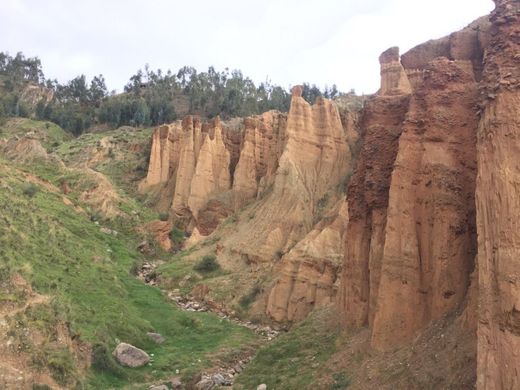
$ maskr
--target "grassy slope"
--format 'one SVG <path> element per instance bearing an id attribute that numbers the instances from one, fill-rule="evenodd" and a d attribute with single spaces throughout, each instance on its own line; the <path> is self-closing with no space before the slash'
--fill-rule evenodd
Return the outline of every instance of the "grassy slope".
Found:
<path id="1" fill-rule="evenodd" d="M 334 318 L 334 312 L 329 308 L 314 311 L 306 320 L 296 326 L 290 332 L 280 336 L 258 352 L 254 359 L 237 378 L 234 389 L 253 389 L 261 383 L 265 383 L 268 389 L 298 390 L 319 388 L 315 384 L 323 374 L 323 367 L 336 350 L 336 344 L 340 337 L 339 329 Z M 342 389 L 341 382 L 347 382 L 348 378 L 338 377 L 337 387 L 330 387 L 334 389 Z"/>
<path id="2" fill-rule="evenodd" d="M 10 118 L 0 129 L 0 138 L 11 138 L 15 136 L 22 136 L 29 132 L 32 132 L 33 136 L 41 141 L 43 146 L 48 149 L 55 147 L 64 141 L 72 139 L 72 136 L 60 127 L 54 123 L 34 120 L 26 118 Z"/>
<path id="3" fill-rule="evenodd" d="M 96 164 L 93 168 L 109 177 L 119 189 L 136 196 L 137 182 L 133 181 L 136 177 L 140 178 L 144 178 L 147 170 L 148 158 L 148 151 L 151 145 L 150 141 L 153 133 L 153 128 L 137 129 L 129 131 L 127 127 L 122 129 L 92 134 L 87 133 L 78 138 L 73 139 L 63 142 L 56 148 L 56 152 L 66 164 L 74 164 L 85 158 L 85 151 L 87 150 L 91 153 L 97 150 L 105 154 L 104 158 Z M 111 146 L 105 151 L 101 146 L 101 139 L 105 139 Z"/>
<path id="4" fill-rule="evenodd" d="M 122 387 L 131 383 L 142 383 L 173 375 L 178 368 L 181 375 L 188 376 L 198 370 L 211 365 L 210 358 L 223 348 L 228 349 L 251 343 L 256 337 L 247 329 L 235 326 L 213 315 L 181 312 L 171 305 L 158 289 L 144 285 L 128 273 L 133 264 L 142 260 L 134 249 L 136 242 L 130 231 L 121 231 L 116 237 L 101 232 L 99 227 L 88 218 L 63 202 L 63 195 L 37 184 L 38 190 L 33 198 L 23 193 L 28 184 L 22 170 L 0 159 L 0 257 L 5 275 L 19 273 L 30 282 L 36 291 L 54 297 L 53 305 L 63 312 L 71 333 L 92 344 L 103 343 L 111 350 L 119 340 L 134 344 L 155 355 L 151 366 L 133 370 L 124 369 L 115 373 L 91 371 L 88 378 L 88 388 Z M 58 184 L 65 173 L 52 164 L 34 164 L 23 169 Z M 145 333 L 152 330 L 165 335 L 167 341 L 159 346 L 152 344 Z M 140 207 L 135 201 L 128 199 L 128 209 Z"/>

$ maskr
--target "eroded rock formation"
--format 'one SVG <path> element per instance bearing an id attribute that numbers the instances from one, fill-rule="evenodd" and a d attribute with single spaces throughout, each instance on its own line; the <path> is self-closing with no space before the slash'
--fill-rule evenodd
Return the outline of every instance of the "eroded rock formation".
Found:
<path id="1" fill-rule="evenodd" d="M 328 198 L 332 199 L 343 190 L 341 186 L 350 168 L 350 151 L 338 111 L 333 102 L 320 98 L 313 107 L 301 97 L 301 88 L 295 86 L 286 127 L 286 142 L 272 186 L 267 189 L 267 193 L 253 210 L 254 217 L 249 220 L 241 221 L 237 227 L 238 232 L 223 241 L 229 249 L 246 257 L 253 262 L 270 262 L 277 253 L 286 253 L 300 241 L 312 228 L 319 211 L 318 204 Z"/>
<path id="2" fill-rule="evenodd" d="M 516 388 L 520 386 L 520 299 L 518 250 L 520 237 L 514 214 L 518 208 L 520 175 L 517 165 L 518 150 L 520 63 L 520 3 L 510 0 L 497 0 L 495 10 L 490 17 L 481 18 L 463 30 L 445 38 L 420 45 L 402 56 L 400 65 L 394 48 L 386 52 L 380 57 L 382 82 L 380 92 L 366 103 L 360 128 L 363 145 L 359 161 L 348 191 L 349 221 L 345 238 L 345 258 L 338 304 L 347 324 L 370 327 L 372 346 L 382 350 L 408 342 L 434 321 L 454 313 L 460 314 L 457 324 L 474 333 L 478 319 L 477 387 L 481 389 Z"/>
<path id="3" fill-rule="evenodd" d="M 344 234 L 348 221 L 348 204 L 343 200 L 319 223 L 281 259 L 280 263 L 276 266 L 274 274 L 279 275 L 269 295 L 266 313 L 278 322 L 295 322 L 304 319 L 314 307 L 324 305 L 334 301 L 337 293 L 339 271 L 342 266 Z"/>
<path id="4" fill-rule="evenodd" d="M 258 192 L 274 181 L 273 176 L 278 166 L 278 160 L 284 145 L 285 115 L 275 111 L 271 111 L 261 115 L 245 119 L 243 125 L 245 131 L 241 133 L 230 127 L 225 127 L 218 118 L 204 125 L 197 117 L 188 116 L 183 121 L 159 127 L 153 136 L 148 175 L 140 187 L 141 192 L 155 192 L 158 197 L 158 207 L 164 210 L 171 209 L 173 218 L 188 221 L 190 230 L 196 228 L 203 236 L 211 233 L 221 221 L 249 200 L 256 198 Z"/>
<path id="5" fill-rule="evenodd" d="M 479 305 L 477 385 L 479 389 L 520 389 L 520 229 L 518 215 L 520 208 L 520 170 L 518 161 L 520 153 L 520 3 L 516 1 L 495 0 L 496 9 L 491 16 L 491 41 L 486 50 L 482 86 L 482 113 L 478 134 L 478 173 L 476 191 L 478 242 Z"/>
<path id="6" fill-rule="evenodd" d="M 301 87 L 294 87 L 290 111 L 287 115 L 272 111 L 245 119 L 234 126 L 222 124 L 217 120 L 205 125 L 191 116 L 180 122 L 158 128 L 154 133 L 148 175 L 139 188 L 144 192 L 155 192 L 159 199 L 159 208 L 170 209 L 171 220 L 183 221 L 192 234 L 187 243 L 193 245 L 209 234 L 227 217 L 244 206 L 249 206 L 247 218 L 234 218 L 237 225 L 233 232 L 221 238 L 218 252 L 238 267 L 240 263 L 269 265 L 276 259 L 283 257 L 279 268 L 283 277 L 276 280 L 271 295 L 268 314 L 280 320 L 296 321 L 305 317 L 314 306 L 331 302 L 335 298 L 343 248 L 343 236 L 348 218 L 344 194 L 345 184 L 351 170 L 351 149 L 358 139 L 357 126 L 361 104 L 356 97 L 346 97 L 341 103 L 341 114 L 334 102 L 320 98 L 312 106 L 303 99 Z"/>
<path id="7" fill-rule="evenodd" d="M 367 325 L 372 329 L 372 346 L 382 349 L 408 341 L 429 323 L 458 308 L 464 301 L 473 269 L 476 249 L 475 211 L 476 137 L 478 122 L 475 108 L 478 100 L 477 67 L 472 61 L 482 55 L 479 37 L 486 23 L 480 20 L 478 30 L 474 24 L 448 38 L 414 48 L 402 58 L 410 68 L 401 66 L 395 47 L 381 54 L 381 90 L 366 104 L 361 129 L 363 144 L 360 159 L 350 185 L 348 196 L 350 221 L 347 230 L 345 248 L 345 261 L 339 302 L 347 323 L 358 326 Z M 460 50 L 461 40 L 472 46 L 467 50 Z"/>

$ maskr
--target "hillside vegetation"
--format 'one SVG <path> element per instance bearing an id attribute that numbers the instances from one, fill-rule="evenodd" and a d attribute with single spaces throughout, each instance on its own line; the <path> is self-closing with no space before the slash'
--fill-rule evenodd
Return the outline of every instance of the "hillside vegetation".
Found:
<path id="1" fill-rule="evenodd" d="M 81 192 L 97 183 L 90 183 L 79 168 L 70 168 L 57 161 L 60 155 L 65 159 L 73 153 L 84 154 L 95 142 L 88 137 L 75 140 L 54 125 L 47 127 L 44 122 L 25 121 L 11 122 L 1 130 L 3 137 L 21 137 L 29 131 L 38 134 L 40 128 L 48 131 L 42 139 L 47 145 L 48 159 L 20 161 L 0 159 L 0 252 L 1 264 L 0 275 L 3 293 L 0 297 L 0 313 L 8 325 L 7 338 L 11 347 L 6 352 L 15 361 L 26 361 L 35 373 L 48 373 L 54 382 L 66 388 L 99 388 L 126 387 L 132 384 L 156 382 L 175 372 L 187 379 L 205 367 L 212 367 L 220 353 L 247 348 L 257 338 L 249 330 L 232 324 L 212 314 L 183 312 L 172 305 L 159 289 L 145 285 L 130 273 L 145 259 L 135 248 L 140 239 L 134 228 L 138 222 L 143 223 L 157 215 L 121 191 L 116 190 L 120 199 L 118 216 L 110 219 L 96 213 L 95 207 L 81 202 Z M 138 346 L 153 355 L 153 361 L 149 366 L 131 370 L 117 365 L 110 354 L 119 340 Z M 145 334 L 151 331 L 161 333 L 167 341 L 157 346 Z M 68 194 L 63 194 L 61 186 L 65 180 L 72 188 Z M 116 178 L 129 167 L 123 166 L 112 172 Z"/>

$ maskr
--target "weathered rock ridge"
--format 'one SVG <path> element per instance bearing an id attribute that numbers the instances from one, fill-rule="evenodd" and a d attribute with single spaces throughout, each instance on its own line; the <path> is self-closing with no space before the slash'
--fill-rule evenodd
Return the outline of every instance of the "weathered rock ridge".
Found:
<path id="1" fill-rule="evenodd" d="M 340 271 L 342 263 L 344 235 L 348 221 L 348 207 L 345 201 L 340 201 L 338 205 L 330 211 L 330 216 L 325 218 L 286 254 L 282 258 L 275 268 L 274 274 L 279 275 L 269 294 L 267 306 L 267 312 L 276 322 L 293 322 L 303 320 L 314 307 L 328 304 L 334 301 L 337 293 Z"/>
<path id="2" fill-rule="evenodd" d="M 481 107 L 482 111 L 477 140 L 478 170 L 476 190 L 478 245 L 479 305 L 477 376 L 477 388 L 482 389 L 520 389 L 520 230 L 518 214 L 520 210 L 520 169 L 519 165 L 520 131 L 520 3 L 516 1 L 495 0 L 496 8 L 491 17 L 490 42 L 486 49 L 481 87 Z"/>
<path id="3" fill-rule="evenodd" d="M 284 143 L 286 115 L 273 111 L 243 120 L 243 133 L 221 123 L 218 118 L 203 125 L 198 118 L 190 116 L 174 124 L 161 126 L 154 132 L 150 160 L 147 177 L 140 187 L 141 192 L 155 192 L 158 197 L 158 208 L 171 211 L 173 219 L 186 222 L 189 230 L 196 229 L 205 236 L 211 233 L 219 223 L 237 209 L 254 198 L 272 183 Z"/>
<path id="4" fill-rule="evenodd" d="M 222 123 L 217 119 L 203 126 L 197 118 L 189 117 L 180 122 L 158 128 L 153 135 L 151 156 L 147 178 L 140 186 L 141 191 L 156 194 L 160 210 L 170 209 L 170 221 L 183 223 L 192 234 L 186 245 L 193 245 L 212 232 L 227 217 L 244 207 L 248 207 L 247 218 L 235 218 L 236 226 L 234 232 L 221 238 L 219 245 L 219 258 L 231 268 L 254 264 L 267 268 L 278 259 L 282 277 L 275 280 L 267 314 L 281 321 L 296 321 L 305 317 L 314 306 L 329 303 L 334 300 L 343 250 L 343 236 L 348 218 L 343 188 L 351 168 L 351 148 L 357 140 L 358 109 L 352 108 L 347 99 L 340 113 L 334 102 L 319 98 L 312 107 L 301 96 L 301 87 L 294 87 L 290 111 L 287 115 L 272 111 L 242 120 L 237 129 Z M 167 236 L 161 234 L 163 247 L 168 248 Z M 302 293 L 308 289 L 315 291 L 303 298 Z M 299 287 L 293 287 L 296 279 Z"/>
<path id="5" fill-rule="evenodd" d="M 350 168 L 350 150 L 337 108 L 333 102 L 319 97 L 315 105 L 311 106 L 301 97 L 301 89 L 295 86 L 285 132 L 287 140 L 279 161 L 279 165 L 272 184 L 264 195 L 252 210 L 253 218 L 238 222 L 237 232 L 224 240 L 224 246 L 253 262 L 269 262 L 278 254 L 285 254 L 298 243 L 313 227 L 319 214 L 320 205 L 333 200 L 342 190 L 341 186 Z"/>
<path id="6" fill-rule="evenodd" d="M 481 389 L 520 388 L 520 299 L 518 250 L 520 238 L 515 216 L 518 208 L 520 173 L 518 167 L 518 151 L 520 63 L 520 5 L 519 1 L 496 0 L 496 10 L 489 17 L 481 18 L 463 30 L 440 40 L 430 41 L 411 50 L 400 58 L 394 47 L 381 55 L 381 89 L 364 106 L 360 127 L 362 144 L 360 156 L 348 190 L 349 220 L 345 237 L 345 254 L 338 303 L 344 322 L 351 325 L 370 327 L 372 347 L 383 350 L 409 342 L 431 323 L 453 313 L 460 315 L 459 324 L 475 334 L 478 351 L 477 387 Z"/>

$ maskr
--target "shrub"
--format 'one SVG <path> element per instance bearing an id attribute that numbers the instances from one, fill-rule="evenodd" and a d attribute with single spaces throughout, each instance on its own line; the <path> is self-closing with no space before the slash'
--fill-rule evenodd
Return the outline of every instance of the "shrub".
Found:
<path id="1" fill-rule="evenodd" d="M 186 328 L 195 329 L 199 328 L 201 324 L 201 320 L 197 318 L 193 318 L 188 316 L 185 316 L 181 317 L 177 320 L 179 324 Z"/>
<path id="2" fill-rule="evenodd" d="M 240 298 L 239 303 L 239 305 L 243 308 L 248 308 L 255 300 L 258 295 L 262 292 L 262 288 L 258 285 L 254 285 L 248 293 Z"/>
<path id="3" fill-rule="evenodd" d="M 274 260 L 277 261 L 281 259 L 284 255 L 285 253 L 283 251 L 279 250 L 275 252 L 274 256 Z"/>
<path id="4" fill-rule="evenodd" d="M 182 243 L 183 243 L 185 239 L 185 235 L 183 231 L 177 227 L 173 227 L 173 228 L 170 233 L 170 238 L 173 243 L 175 247 L 180 247 Z"/>
<path id="5" fill-rule="evenodd" d="M 31 358 L 31 365 L 36 368 L 39 369 L 47 368 L 50 372 L 52 378 L 61 385 L 66 385 L 75 382 L 76 374 L 75 366 L 72 354 L 67 348 L 63 348 L 52 345 L 47 345 L 42 349 L 34 352 Z"/>
<path id="6" fill-rule="evenodd" d="M 25 183 L 22 190 L 23 194 L 31 198 L 37 193 L 39 189 L 38 186 L 33 183 Z"/>
<path id="7" fill-rule="evenodd" d="M 42 384 L 34 383 L 32 386 L 32 390 L 52 390 L 52 388 L 46 384 Z"/>
<path id="8" fill-rule="evenodd" d="M 334 382 L 331 387 L 331 390 L 343 390 L 348 388 L 351 383 L 350 379 L 343 373 L 334 373 L 333 376 Z"/>
<path id="9" fill-rule="evenodd" d="M 166 212 L 161 212 L 159 215 L 159 220 L 163 221 L 167 221 L 169 218 L 169 214 Z"/>
<path id="10" fill-rule="evenodd" d="M 221 267 L 220 266 L 217 261 L 215 255 L 205 255 L 193 268 L 194 270 L 201 273 L 210 273 L 215 271 L 219 269 Z"/>
<path id="11" fill-rule="evenodd" d="M 66 349 L 57 350 L 50 352 L 48 358 L 48 362 L 47 364 L 53 378 L 60 384 L 64 385 L 71 382 L 75 376 L 75 367 L 72 355 L 69 350 L 65 348 Z"/>

